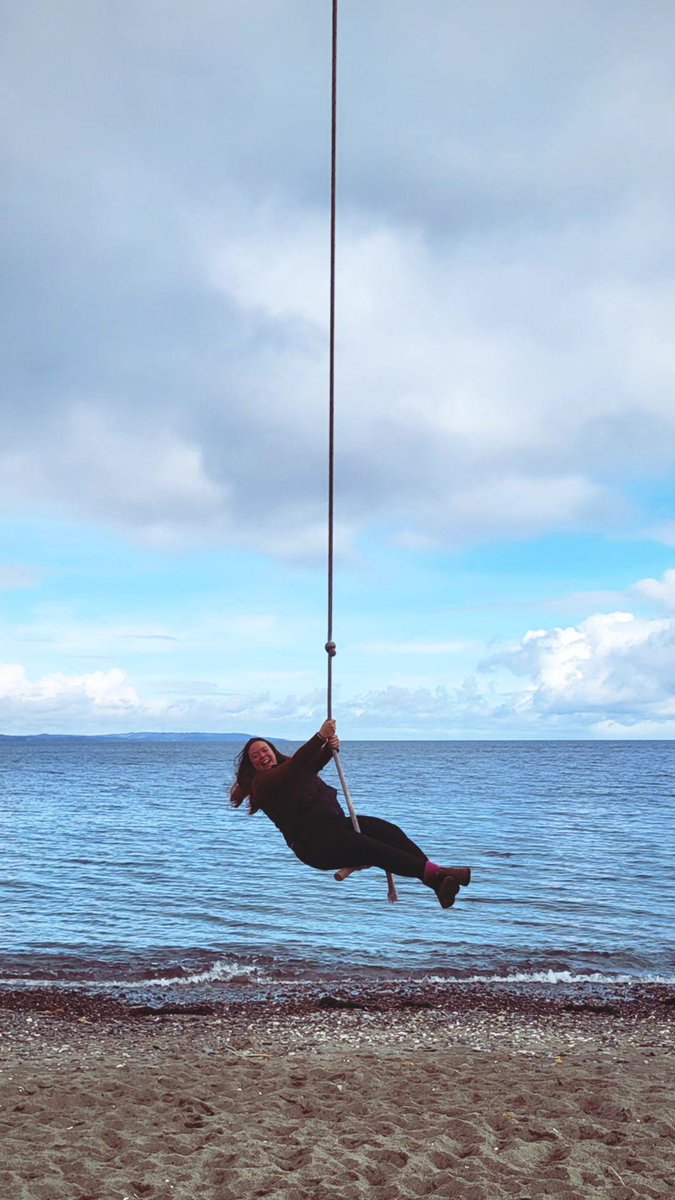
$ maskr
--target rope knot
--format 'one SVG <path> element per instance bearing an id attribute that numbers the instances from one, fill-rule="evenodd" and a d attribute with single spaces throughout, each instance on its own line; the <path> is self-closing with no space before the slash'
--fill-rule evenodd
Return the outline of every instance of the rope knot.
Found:
<path id="1" fill-rule="evenodd" d="M 325 649 L 330 657 L 334 657 L 337 651 L 335 642 L 329 640 L 325 645 Z"/>

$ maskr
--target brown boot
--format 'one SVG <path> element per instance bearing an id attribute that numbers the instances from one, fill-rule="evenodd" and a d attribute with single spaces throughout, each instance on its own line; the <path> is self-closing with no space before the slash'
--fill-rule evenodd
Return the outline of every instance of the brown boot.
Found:
<path id="1" fill-rule="evenodd" d="M 468 886 L 471 880 L 471 869 L 468 867 L 444 867 L 440 869 L 443 878 L 451 878 L 460 886 Z"/>
<path id="2" fill-rule="evenodd" d="M 447 909 L 453 906 L 460 886 L 452 877 L 446 875 L 437 879 L 433 885 L 440 904 L 443 909 Z"/>

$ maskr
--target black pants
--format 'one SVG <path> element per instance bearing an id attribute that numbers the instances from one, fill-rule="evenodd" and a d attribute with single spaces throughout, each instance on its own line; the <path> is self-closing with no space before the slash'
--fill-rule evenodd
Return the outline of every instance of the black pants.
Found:
<path id="1" fill-rule="evenodd" d="M 377 867 L 401 876 L 423 879 L 425 865 L 429 857 L 396 825 L 380 818 L 358 815 L 361 833 L 355 831 L 349 818 L 328 821 L 316 828 L 303 831 L 301 838 L 295 840 L 292 848 L 297 857 L 309 866 L 322 870 L 364 866 Z"/>

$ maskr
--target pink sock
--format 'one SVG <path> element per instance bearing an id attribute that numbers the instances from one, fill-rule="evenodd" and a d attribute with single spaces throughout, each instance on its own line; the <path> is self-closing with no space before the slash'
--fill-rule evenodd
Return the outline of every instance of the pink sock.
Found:
<path id="1" fill-rule="evenodd" d="M 432 883 L 438 876 L 441 870 L 440 866 L 430 860 L 427 860 L 424 870 L 424 883 Z"/>

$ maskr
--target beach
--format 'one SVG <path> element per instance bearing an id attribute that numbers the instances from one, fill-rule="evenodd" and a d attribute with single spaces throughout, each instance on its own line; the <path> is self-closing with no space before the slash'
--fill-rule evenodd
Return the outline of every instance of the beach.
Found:
<path id="1" fill-rule="evenodd" d="M 673 1090 L 675 1000 L 672 988 L 647 987 L 600 994 L 590 989 L 567 991 L 470 985 L 454 988 L 370 989 L 227 1005 L 143 1006 L 108 997 L 54 990 L 8 991 L 0 995 L 0 1125 L 1 1133 L 0 1196 L 5 1200 L 235 1200 L 249 1197 L 339 1200 L 442 1196 L 477 1200 L 611 1197 L 616 1200 L 671 1196 L 675 1177 Z"/>

